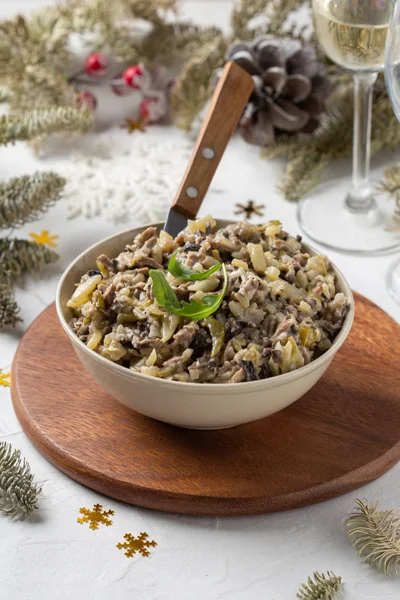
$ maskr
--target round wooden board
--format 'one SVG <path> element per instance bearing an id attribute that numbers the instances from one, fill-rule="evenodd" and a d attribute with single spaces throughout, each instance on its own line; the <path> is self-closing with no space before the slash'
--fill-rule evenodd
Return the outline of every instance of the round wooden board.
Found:
<path id="1" fill-rule="evenodd" d="M 309 393 L 287 409 L 268 418 L 236 428 L 216 431 L 199 431 L 180 429 L 141 416 L 115 401 L 93 382 L 80 363 L 58 322 L 54 305 L 45 310 L 28 329 L 19 346 L 12 368 L 12 393 L 15 410 L 24 430 L 40 452 L 62 471 L 82 484 L 111 497 L 144 507 L 181 513 L 205 515 L 243 515 L 288 509 L 322 501 L 355 489 L 377 478 L 393 466 L 400 459 L 400 327 L 384 312 L 364 298 L 356 294 L 356 319 L 350 336 L 323 378 Z"/>

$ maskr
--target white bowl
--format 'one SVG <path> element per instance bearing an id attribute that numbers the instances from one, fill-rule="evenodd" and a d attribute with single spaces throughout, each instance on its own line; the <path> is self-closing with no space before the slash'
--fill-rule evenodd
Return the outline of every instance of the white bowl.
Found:
<path id="1" fill-rule="evenodd" d="M 189 383 L 165 380 L 134 372 L 108 360 L 88 348 L 75 334 L 68 325 L 72 315 L 67 303 L 82 275 L 95 266 L 96 258 L 103 253 L 111 257 L 118 255 L 127 244 L 131 243 L 134 237 L 149 225 L 145 225 L 116 234 L 92 246 L 76 258 L 63 274 L 57 289 L 56 304 L 59 320 L 81 362 L 96 382 L 122 403 L 132 409 L 151 418 L 181 427 L 197 429 L 215 429 L 232 427 L 263 418 L 283 409 L 308 392 L 324 373 L 348 335 L 354 319 L 354 300 L 350 287 L 341 273 L 334 265 L 337 289 L 345 294 L 351 304 L 342 328 L 328 351 L 309 364 L 289 373 L 251 382 L 221 384 Z M 231 221 L 217 220 L 218 228 L 228 225 Z M 312 248 L 303 244 L 305 250 L 313 254 L 318 253 Z M 161 229 L 163 224 L 158 223 L 156 228 Z"/>

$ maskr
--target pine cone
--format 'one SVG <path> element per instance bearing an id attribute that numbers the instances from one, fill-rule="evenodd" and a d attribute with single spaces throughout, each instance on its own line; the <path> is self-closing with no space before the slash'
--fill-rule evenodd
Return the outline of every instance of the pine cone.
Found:
<path id="1" fill-rule="evenodd" d="M 331 90 L 331 83 L 324 73 L 324 66 L 317 61 L 315 49 L 309 45 L 303 45 L 296 40 L 284 39 L 277 40 L 267 36 L 258 37 L 253 43 L 238 42 L 232 45 L 227 54 L 227 60 L 233 60 L 253 77 L 255 86 L 241 120 L 240 127 L 243 137 L 250 143 L 266 147 L 281 133 L 311 133 L 319 126 L 319 119 L 325 107 L 325 100 Z"/>

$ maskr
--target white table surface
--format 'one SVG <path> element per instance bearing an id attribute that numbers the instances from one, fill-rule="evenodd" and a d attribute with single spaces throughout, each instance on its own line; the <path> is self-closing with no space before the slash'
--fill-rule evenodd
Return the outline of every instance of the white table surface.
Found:
<path id="1" fill-rule="evenodd" d="M 25 522 L 14 522 L 5 517 L 0 519 L 0 599 L 5 600 L 106 600 L 139 598 L 146 600 L 293 600 L 300 584 L 315 570 L 332 570 L 345 580 L 345 600 L 394 600 L 400 598 L 400 581 L 383 577 L 358 559 L 347 539 L 344 522 L 356 496 L 373 501 L 381 499 L 383 507 L 400 506 L 400 465 L 395 467 L 383 477 L 358 491 L 315 506 L 271 515 L 237 518 L 198 518 L 160 513 L 133 507 L 102 496 L 76 483 L 58 471 L 39 454 L 22 431 L 13 411 L 9 389 L 0 387 L 0 439 L 7 440 L 20 449 L 30 462 L 37 481 L 43 486 L 39 510 Z M 118 225 L 104 215 L 89 219 L 81 216 L 69 221 L 67 203 L 63 200 L 41 219 L 17 232 L 21 237 L 46 229 L 59 235 L 60 261 L 36 278 L 30 277 L 19 283 L 17 295 L 25 322 L 15 330 L 0 333 L 0 368 L 8 371 L 20 338 L 27 326 L 54 298 L 58 278 L 71 259 L 90 244 L 120 229 L 136 225 L 134 219 Z M 257 150 L 234 138 L 224 158 L 201 212 L 220 217 L 232 217 L 235 203 L 252 199 L 267 206 L 266 219 L 279 218 L 290 232 L 296 232 L 295 205 L 285 202 L 275 190 L 283 163 L 260 160 Z M 385 288 L 385 276 L 395 257 L 356 258 L 330 252 L 330 257 L 344 272 L 354 289 L 368 297 L 400 322 L 400 307 L 391 300 Z M 0 150 L 1 173 L 4 178 L 47 168 L 70 169 L 71 159 L 66 152 L 40 160 L 36 159 L 26 144 L 20 143 Z M 227 26 L 231 0 L 187 0 L 183 12 L 199 21 Z M 126 532 L 136 534 L 146 530 L 158 543 L 150 558 L 126 558 L 115 546 Z M 90 507 L 98 502 L 115 511 L 114 526 L 92 531 L 76 522 L 80 506 Z M 150 130 L 144 139 L 150 143 L 173 142 L 184 169 L 184 153 L 178 150 L 186 144 L 180 132 L 159 127 Z M 0 19 L 47 3 L 34 0 L 0 1 Z M 124 144 L 135 144 L 139 133 L 130 137 L 116 126 L 109 133 Z M 331 171 L 339 176 L 350 173 L 350 162 L 346 160 Z M 374 162 L 376 177 L 382 164 L 381 159 Z M 179 167 L 173 174 L 172 186 L 179 177 Z"/>

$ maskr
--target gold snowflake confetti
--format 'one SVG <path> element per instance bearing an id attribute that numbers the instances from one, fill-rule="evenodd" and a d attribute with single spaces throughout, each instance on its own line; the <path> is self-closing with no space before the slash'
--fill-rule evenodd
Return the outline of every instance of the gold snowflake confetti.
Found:
<path id="1" fill-rule="evenodd" d="M 132 534 L 128 533 L 123 536 L 126 542 L 117 544 L 117 549 L 126 549 L 125 556 L 131 557 L 138 552 L 140 554 L 144 557 L 146 557 L 150 555 L 148 548 L 157 546 L 157 544 L 154 540 L 150 541 L 148 539 L 148 534 L 145 532 L 141 532 L 139 536 L 136 539 Z"/>
<path id="2" fill-rule="evenodd" d="M 234 214 L 245 214 L 246 218 L 249 219 L 254 215 L 263 216 L 265 206 L 261 204 L 257 206 L 253 200 L 249 200 L 246 205 L 238 203 L 236 205 L 237 209 Z"/>
<path id="3" fill-rule="evenodd" d="M 51 247 L 55 247 L 56 246 L 56 242 L 55 242 L 59 237 L 59 236 L 55 234 L 53 235 L 49 235 L 49 231 L 47 230 L 41 230 L 43 231 L 39 234 L 35 233 L 30 233 L 29 235 L 32 239 L 35 242 L 42 245 L 47 245 Z"/>
<path id="4" fill-rule="evenodd" d="M 0 385 L 4 387 L 9 387 L 10 385 L 11 380 L 11 376 L 10 372 L 8 372 L 2 373 L 2 369 L 0 369 Z"/>
<path id="5" fill-rule="evenodd" d="M 144 120 L 140 118 L 136 120 L 128 119 L 126 119 L 125 122 L 121 127 L 127 129 L 129 134 L 133 133 L 136 131 L 146 132 L 146 125 Z"/>
<path id="6" fill-rule="evenodd" d="M 114 522 L 107 517 L 111 516 L 115 514 L 113 510 L 103 511 L 103 508 L 101 504 L 95 504 L 92 511 L 84 507 L 79 509 L 79 512 L 85 516 L 76 520 L 79 524 L 90 523 L 89 528 L 93 530 L 97 530 L 100 523 L 109 526 Z"/>

